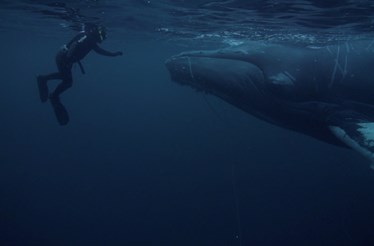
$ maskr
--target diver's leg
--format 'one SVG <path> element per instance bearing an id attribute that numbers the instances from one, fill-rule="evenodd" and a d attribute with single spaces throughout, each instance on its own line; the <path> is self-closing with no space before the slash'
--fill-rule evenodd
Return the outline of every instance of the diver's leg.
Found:
<path id="1" fill-rule="evenodd" d="M 63 68 L 65 67 L 66 61 L 65 63 L 64 53 L 60 51 L 56 55 L 55 59 L 57 67 L 59 71 L 60 72 L 56 72 L 45 75 L 38 75 L 37 77 L 37 81 L 39 92 L 40 100 L 45 103 L 48 99 L 49 90 L 48 89 L 47 82 L 50 80 L 54 80 L 63 79 Z"/>
<path id="2" fill-rule="evenodd" d="M 61 93 L 62 93 L 71 87 L 73 82 L 71 68 L 72 66 L 69 64 L 67 64 L 62 70 L 60 74 L 61 74 L 62 78 L 62 82 L 57 86 L 53 93 L 51 93 L 50 97 L 59 97 Z"/>
<path id="3" fill-rule="evenodd" d="M 37 76 L 37 80 L 39 92 L 40 99 L 43 103 L 47 101 L 48 99 L 49 90 L 47 84 L 47 83 L 49 80 L 53 80 L 62 79 L 62 76 L 60 72 L 55 72 L 57 73 L 53 73 L 46 75 L 41 75 Z"/>
<path id="4" fill-rule="evenodd" d="M 59 97 L 60 95 L 61 94 L 72 86 L 72 80 L 63 80 L 56 88 L 53 93 L 50 94 L 50 97 Z"/>
<path id="5" fill-rule="evenodd" d="M 47 101 L 48 100 L 48 96 L 49 92 L 47 84 L 48 80 L 55 77 L 58 77 L 59 73 L 54 73 L 49 75 L 43 76 L 41 75 L 37 76 L 37 82 L 39 93 L 40 99 L 43 103 Z"/>
<path id="6" fill-rule="evenodd" d="M 58 121 L 60 125 L 66 125 L 69 121 L 69 116 L 67 111 L 63 104 L 61 102 L 59 96 L 65 91 L 72 86 L 72 76 L 71 69 L 72 65 L 70 64 L 65 64 L 65 66 L 61 67 L 62 82 L 57 86 L 54 92 L 50 94 L 50 101 Z"/>

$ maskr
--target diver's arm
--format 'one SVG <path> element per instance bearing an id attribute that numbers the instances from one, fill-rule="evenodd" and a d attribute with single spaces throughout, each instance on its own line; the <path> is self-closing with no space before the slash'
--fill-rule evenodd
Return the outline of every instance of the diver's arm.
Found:
<path id="1" fill-rule="evenodd" d="M 96 44 L 93 48 L 93 50 L 97 53 L 101 55 L 114 57 L 115 56 L 120 56 L 124 53 L 120 52 L 113 52 L 107 51 L 101 48 L 97 45 Z"/>

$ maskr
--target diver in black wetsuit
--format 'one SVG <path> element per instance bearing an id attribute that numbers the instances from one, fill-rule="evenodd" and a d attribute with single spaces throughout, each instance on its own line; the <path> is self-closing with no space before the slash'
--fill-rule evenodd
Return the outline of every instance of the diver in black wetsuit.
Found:
<path id="1" fill-rule="evenodd" d="M 83 73 L 85 72 L 80 61 L 92 50 L 99 54 L 106 56 L 121 56 L 123 52 L 110 52 L 103 49 L 98 46 L 97 43 L 101 43 L 106 37 L 106 33 L 104 28 L 95 24 L 85 25 L 84 30 L 76 36 L 67 44 L 60 49 L 56 56 L 56 61 L 58 72 L 53 73 L 46 75 L 41 75 L 37 76 L 37 79 L 41 102 L 46 102 L 50 98 L 53 107 L 60 124 L 65 125 L 68 121 L 68 116 L 66 110 L 60 102 L 59 97 L 63 92 L 72 86 L 73 79 L 71 70 L 74 63 L 78 63 Z M 47 83 L 50 80 L 63 80 L 50 95 L 49 93 Z"/>

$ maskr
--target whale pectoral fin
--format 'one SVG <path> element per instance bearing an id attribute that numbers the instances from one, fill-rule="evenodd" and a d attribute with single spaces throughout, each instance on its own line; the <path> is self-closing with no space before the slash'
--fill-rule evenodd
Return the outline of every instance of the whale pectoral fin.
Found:
<path id="1" fill-rule="evenodd" d="M 346 119 L 340 123 L 333 122 L 335 123 L 331 125 L 330 124 L 329 128 L 334 135 L 348 146 L 360 153 L 369 159 L 372 163 L 372 167 L 374 170 L 374 122 L 371 122 L 360 119 L 350 118 Z"/>

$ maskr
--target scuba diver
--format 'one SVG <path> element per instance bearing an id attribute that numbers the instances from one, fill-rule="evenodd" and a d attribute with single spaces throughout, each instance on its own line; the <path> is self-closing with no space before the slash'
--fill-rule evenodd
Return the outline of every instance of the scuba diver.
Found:
<path id="1" fill-rule="evenodd" d="M 37 81 L 40 99 L 44 104 L 49 98 L 54 110 L 57 119 L 61 125 L 65 125 L 69 122 L 69 117 L 65 107 L 61 104 L 59 96 L 65 91 L 71 87 L 73 82 L 72 73 L 71 69 L 74 63 L 78 63 L 83 74 L 85 73 L 84 69 L 80 61 L 92 50 L 101 55 L 114 57 L 123 55 L 123 52 L 110 52 L 103 49 L 97 45 L 106 39 L 106 32 L 104 27 L 94 24 L 85 24 L 84 30 L 77 35 L 67 44 L 63 45 L 56 55 L 56 61 L 58 72 L 53 73 L 46 75 L 41 75 L 37 76 Z M 49 93 L 47 82 L 50 80 L 63 80 L 57 86 L 53 92 Z"/>

